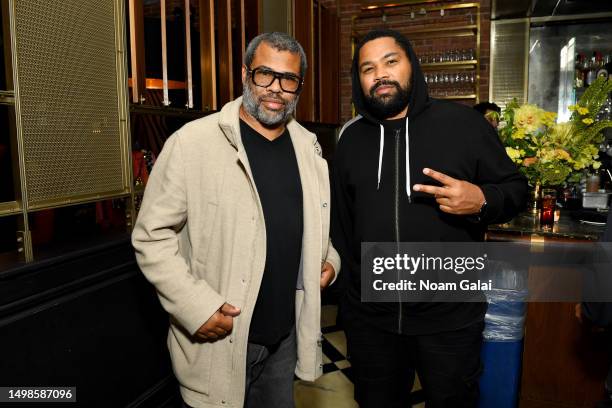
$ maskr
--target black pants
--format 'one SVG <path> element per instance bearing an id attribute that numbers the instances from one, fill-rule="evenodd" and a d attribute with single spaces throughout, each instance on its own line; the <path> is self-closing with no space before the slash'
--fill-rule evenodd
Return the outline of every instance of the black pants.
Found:
<path id="1" fill-rule="evenodd" d="M 366 323 L 353 320 L 345 326 L 349 356 L 353 373 L 355 389 L 355 399 L 362 408 L 410 408 L 410 394 L 416 370 L 426 397 L 426 408 L 472 408 L 477 406 L 479 397 L 478 378 L 482 370 L 480 355 L 484 323 L 480 322 L 464 329 L 427 335 L 406 336 L 382 331 Z"/>

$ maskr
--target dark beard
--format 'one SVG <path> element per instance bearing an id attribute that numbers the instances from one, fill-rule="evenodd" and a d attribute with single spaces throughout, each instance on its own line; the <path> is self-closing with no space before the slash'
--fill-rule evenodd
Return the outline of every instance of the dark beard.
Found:
<path id="1" fill-rule="evenodd" d="M 365 104 L 368 111 L 372 116 L 380 120 L 384 120 L 395 116 L 404 110 L 408 104 L 410 95 L 410 83 L 405 88 L 401 87 L 399 83 L 395 81 L 381 80 L 371 88 L 369 94 L 365 98 Z M 375 94 L 376 89 L 383 85 L 391 85 L 396 87 L 397 91 L 393 96 L 381 97 Z"/>

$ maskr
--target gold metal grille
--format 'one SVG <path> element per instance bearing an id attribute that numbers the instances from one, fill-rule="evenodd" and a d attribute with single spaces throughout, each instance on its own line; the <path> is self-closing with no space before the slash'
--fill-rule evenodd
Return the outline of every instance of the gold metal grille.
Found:
<path id="1" fill-rule="evenodd" d="M 526 102 L 527 92 L 528 70 L 529 24 L 528 19 L 501 21 L 492 22 L 491 49 L 490 100 L 503 107 L 515 97 L 520 104 Z"/>
<path id="2" fill-rule="evenodd" d="M 129 189 L 126 119 L 123 98 L 121 60 L 123 56 L 119 49 L 123 43 L 119 0 L 22 0 L 14 2 L 14 22 L 15 26 L 18 112 L 20 116 L 27 208 L 32 209 L 63 205 L 125 194 Z"/>

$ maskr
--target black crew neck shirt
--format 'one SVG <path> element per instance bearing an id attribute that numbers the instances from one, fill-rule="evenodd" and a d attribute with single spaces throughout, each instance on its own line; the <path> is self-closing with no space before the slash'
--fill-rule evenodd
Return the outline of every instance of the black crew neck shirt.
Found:
<path id="1" fill-rule="evenodd" d="M 288 130 L 271 142 L 241 120 L 240 125 L 241 136 L 261 203 L 265 220 L 266 234 L 266 259 L 264 272 L 250 326 L 249 342 L 269 346 L 277 344 L 290 333 L 295 323 L 295 293 L 301 256 L 303 225 L 303 206 L 301 181 L 294 149 Z"/>
<path id="2" fill-rule="evenodd" d="M 382 121 L 383 125 L 386 129 L 394 130 L 404 128 L 406 125 L 406 118 L 404 117 L 405 118 L 393 119 L 389 119 Z"/>

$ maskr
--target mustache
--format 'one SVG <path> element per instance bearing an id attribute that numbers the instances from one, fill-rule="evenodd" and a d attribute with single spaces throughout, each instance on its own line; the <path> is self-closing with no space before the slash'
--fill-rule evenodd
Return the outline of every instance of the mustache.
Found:
<path id="1" fill-rule="evenodd" d="M 279 96 L 275 96 L 274 94 L 266 94 L 268 95 L 259 96 L 257 100 L 261 103 L 265 101 L 270 101 L 280 103 L 284 105 L 288 104 L 287 103 L 283 98 Z"/>
<path id="2" fill-rule="evenodd" d="M 396 81 L 390 80 L 380 80 L 369 89 L 370 96 L 374 96 L 375 92 L 379 87 L 384 86 L 394 86 L 399 91 L 401 88 L 400 84 Z"/>

